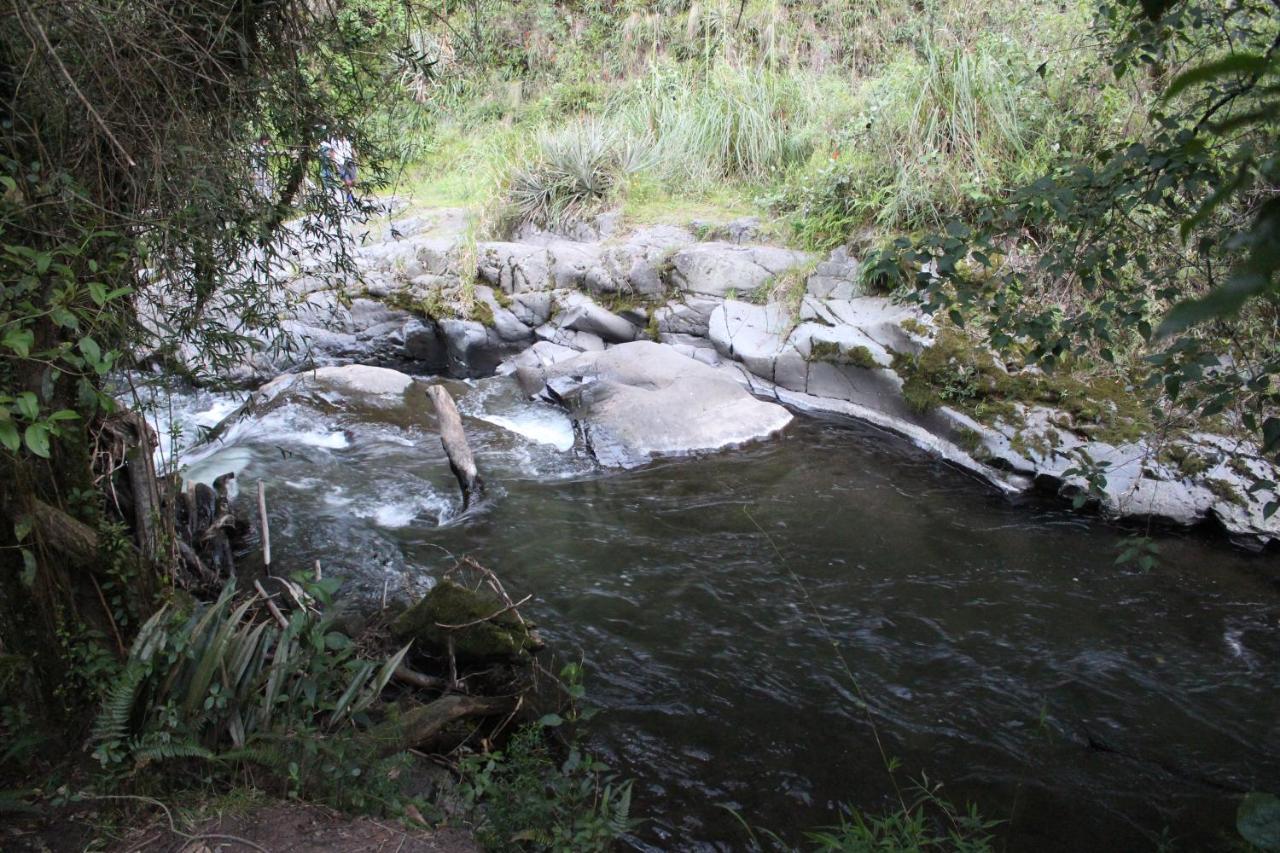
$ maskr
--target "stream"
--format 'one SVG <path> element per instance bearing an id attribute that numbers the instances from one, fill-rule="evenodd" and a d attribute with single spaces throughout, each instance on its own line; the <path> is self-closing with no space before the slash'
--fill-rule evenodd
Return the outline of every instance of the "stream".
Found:
<path id="1" fill-rule="evenodd" d="M 908 799 L 924 777 L 957 805 L 975 802 L 1011 850 L 1154 849 L 1166 837 L 1179 849 L 1218 849 L 1232 843 L 1236 804 L 1244 791 L 1280 789 L 1280 577 L 1274 555 L 1250 556 L 1201 534 L 1160 535 L 1159 565 L 1147 572 L 1116 563 L 1126 532 L 1046 503 L 1015 504 L 896 438 L 853 423 L 799 417 L 778 439 L 702 458 L 667 460 L 626 472 L 603 472 L 573 449 L 573 426 L 559 410 L 523 399 L 509 379 L 452 384 L 490 493 L 465 515 L 437 437 L 428 424 L 353 407 L 322 413 L 294 403 L 232 427 L 220 443 L 186 453 L 187 476 L 204 481 L 234 469 L 246 498 L 259 479 L 267 484 L 276 566 L 322 564 L 368 594 L 409 594 L 451 562 L 446 553 L 470 554 L 498 572 L 514 596 L 535 595 L 526 609 L 559 659 L 585 658 L 589 700 L 605 709 L 591 724 L 590 745 L 635 782 L 635 812 L 647 819 L 631 843 L 641 850 L 739 850 L 748 846 L 740 820 L 799 844 L 805 830 L 833 823 L 841 803 L 878 813 L 897 804 L 880 750 L 902 763 L 895 777 Z M 175 423 L 212 425 L 235 405 L 226 397 L 198 393 L 173 400 Z"/>

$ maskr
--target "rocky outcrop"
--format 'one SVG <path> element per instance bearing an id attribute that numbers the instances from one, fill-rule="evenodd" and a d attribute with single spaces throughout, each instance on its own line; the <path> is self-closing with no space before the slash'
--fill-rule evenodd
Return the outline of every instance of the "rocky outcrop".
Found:
<path id="1" fill-rule="evenodd" d="M 741 390 L 797 410 L 834 413 L 875 423 L 1010 492 L 1046 487 L 1069 497 L 1090 486 L 1080 462 L 1089 458 L 1107 476 L 1093 479 L 1094 499 L 1109 514 L 1155 518 L 1181 524 L 1217 521 L 1245 545 L 1280 538 L 1280 514 L 1262 517 L 1273 491 L 1251 487 L 1280 473 L 1253 448 L 1211 434 L 1185 437 L 1174 443 L 1173 456 L 1202 460 L 1190 466 L 1170 461 L 1170 448 L 1147 441 L 1109 443 L 1098 435 L 1062 428 L 1063 413 L 1044 406 L 1016 406 L 1016 413 L 979 422 L 954 408 L 908 401 L 899 364 L 937 343 L 932 321 L 912 308 L 861 292 L 858 261 L 843 247 L 823 257 L 758 243 L 759 222 L 648 227 L 624 234 L 615 217 L 555 233 L 529 231 L 516 240 L 479 243 L 471 253 L 462 249 L 463 222 L 456 212 L 402 218 L 371 235 L 359 251 L 367 282 L 340 294 L 308 271 L 291 285 L 303 308 L 288 329 L 312 364 L 368 363 L 463 377 L 498 371 L 516 374 L 537 391 L 570 407 L 601 464 L 632 466 L 656 456 L 712 450 L 770 435 L 785 425 L 786 412 Z M 479 280 L 467 288 L 475 308 L 464 317 L 422 315 L 454 303 L 472 274 Z M 757 304 L 778 283 L 804 287 L 799 304 Z M 281 369 L 282 363 L 261 356 L 245 370 L 261 374 Z M 475 258 L 475 270 L 459 269 L 467 258 Z"/>
<path id="2" fill-rule="evenodd" d="M 635 467 L 660 456 L 675 456 L 720 450 L 771 436 L 785 427 L 793 417 L 780 405 L 759 400 L 750 394 L 729 374 L 680 354 L 669 346 L 640 340 L 539 367 L 524 364 L 515 371 L 525 389 L 566 405 L 580 426 L 587 446 L 600 464 L 611 467 Z"/>

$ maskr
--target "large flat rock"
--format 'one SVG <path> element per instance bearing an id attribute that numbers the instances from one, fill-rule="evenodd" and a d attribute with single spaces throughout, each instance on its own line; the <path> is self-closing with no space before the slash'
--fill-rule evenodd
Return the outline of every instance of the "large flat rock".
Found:
<path id="1" fill-rule="evenodd" d="M 524 367 L 517 372 L 527 390 L 545 393 L 564 403 L 579 423 L 589 447 L 602 466 L 633 468 L 660 456 L 679 456 L 719 450 L 766 438 L 784 428 L 793 417 L 783 406 L 757 399 L 723 371 L 683 355 L 668 345 L 638 340 L 599 352 L 590 352 L 542 368 Z"/>

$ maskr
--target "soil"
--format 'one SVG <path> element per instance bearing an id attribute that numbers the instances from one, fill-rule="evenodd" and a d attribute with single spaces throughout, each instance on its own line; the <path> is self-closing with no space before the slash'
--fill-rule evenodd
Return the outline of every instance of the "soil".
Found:
<path id="1" fill-rule="evenodd" d="M 307 804 L 274 802 L 175 828 L 162 811 L 144 825 L 129 831 L 117 845 L 100 847 L 91 823 L 84 820 L 56 821 L 43 827 L 27 827 L 28 831 L 0 837 L 0 847 L 7 850 L 60 852 L 107 849 L 116 853 L 245 853 L 250 850 L 278 853 L 481 853 L 481 848 L 467 831 L 455 828 L 428 829 L 408 828 L 392 820 L 350 816 L 324 807 Z"/>

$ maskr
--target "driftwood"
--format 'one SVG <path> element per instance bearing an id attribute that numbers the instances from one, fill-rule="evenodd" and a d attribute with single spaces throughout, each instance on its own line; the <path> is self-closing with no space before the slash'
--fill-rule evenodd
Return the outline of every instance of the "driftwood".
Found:
<path id="1" fill-rule="evenodd" d="M 473 497 L 483 493 L 483 482 L 479 475 L 456 404 L 446 388 L 441 385 L 429 385 L 426 390 L 434 406 L 438 419 L 442 445 L 449 459 L 450 466 L 459 483 L 462 493 L 464 509 L 470 506 Z"/>
<path id="2" fill-rule="evenodd" d="M 398 681 L 419 688 L 431 690 L 444 690 L 447 685 L 445 679 L 429 675 L 419 672 L 401 664 L 394 670 L 393 677 Z"/>
<path id="3" fill-rule="evenodd" d="M 480 697 L 451 695 L 437 699 L 426 705 L 413 708 L 400 716 L 375 726 L 362 736 L 361 740 L 379 757 L 388 757 L 407 750 L 425 747 L 442 734 L 448 725 L 463 718 L 474 716 L 492 716 L 511 713 L 516 707 L 518 701 L 513 697 Z"/>
<path id="4" fill-rule="evenodd" d="M 269 524 L 267 514 L 264 483 L 259 479 L 257 486 L 257 504 L 259 516 L 261 536 L 261 541 L 264 569 L 267 575 L 271 574 L 270 566 L 271 562 L 271 552 Z"/>

